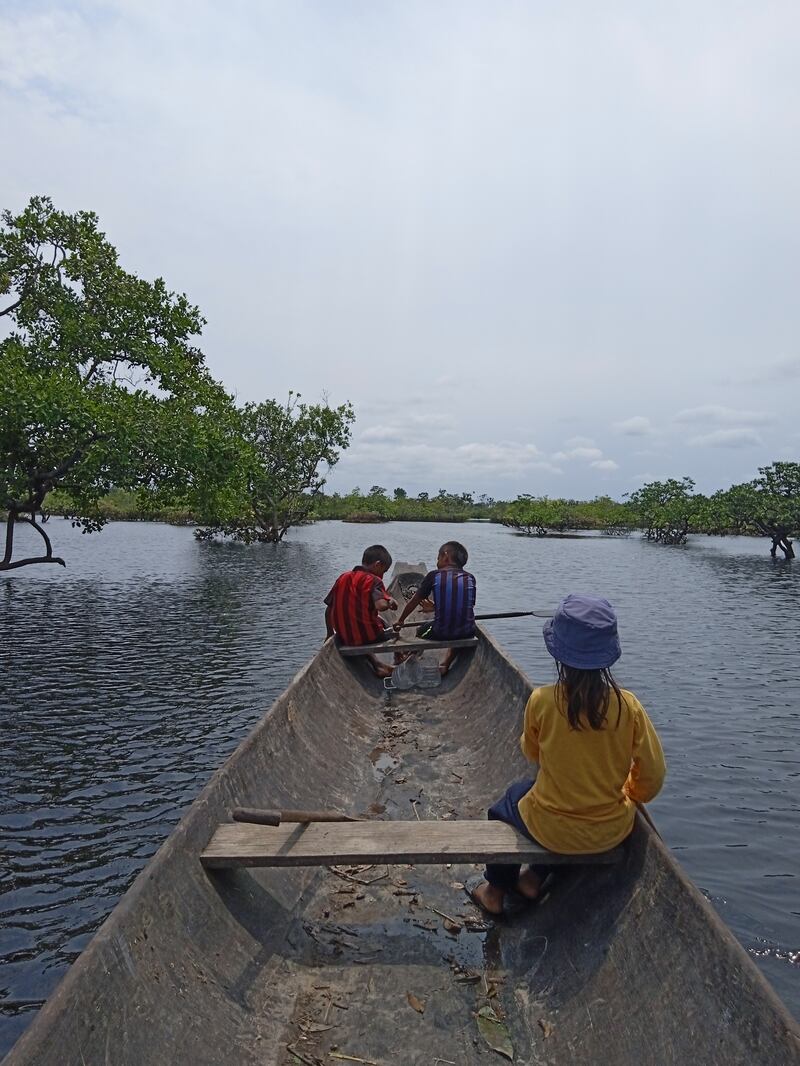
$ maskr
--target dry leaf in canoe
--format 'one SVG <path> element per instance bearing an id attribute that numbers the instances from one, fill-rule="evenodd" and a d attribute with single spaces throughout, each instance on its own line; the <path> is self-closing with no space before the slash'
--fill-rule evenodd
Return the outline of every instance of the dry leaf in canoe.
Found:
<path id="1" fill-rule="evenodd" d="M 443 919 L 443 924 L 446 931 L 451 934 L 456 935 L 460 934 L 462 927 L 460 924 L 448 918 Z"/>
<path id="2" fill-rule="evenodd" d="M 554 1030 L 554 1025 L 545 1019 L 539 1019 L 538 1023 L 543 1032 L 545 1038 L 549 1038 L 552 1034 Z"/>
<path id="3" fill-rule="evenodd" d="M 507 1026 L 500 1020 L 492 1007 L 484 1006 L 478 1011 L 477 1020 L 479 1031 L 490 1048 L 513 1062 L 514 1052 Z"/>
<path id="4" fill-rule="evenodd" d="M 416 1011 L 421 1014 L 424 1014 L 425 1008 L 425 1003 L 418 998 L 413 992 L 407 992 L 407 1000 L 410 1006 Z"/>

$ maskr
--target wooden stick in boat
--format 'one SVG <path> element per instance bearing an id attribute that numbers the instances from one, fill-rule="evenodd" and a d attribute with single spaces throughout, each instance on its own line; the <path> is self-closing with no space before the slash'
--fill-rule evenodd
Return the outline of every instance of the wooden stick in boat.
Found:
<path id="1" fill-rule="evenodd" d="M 553 617 L 553 612 L 544 610 L 535 610 L 531 611 L 519 611 L 496 613 L 491 613 L 475 615 L 475 621 L 493 619 L 523 617 L 532 616 L 548 618 Z M 402 624 L 401 628 L 413 627 L 427 624 L 425 620 L 413 622 L 406 622 Z"/>
<path id="2" fill-rule="evenodd" d="M 663 839 L 645 805 L 642 803 L 637 802 L 637 807 L 642 816 L 652 830 L 659 839 Z"/>
<path id="3" fill-rule="evenodd" d="M 304 811 L 291 809 L 283 810 L 268 810 L 245 808 L 236 808 L 231 811 L 232 818 L 236 821 L 266 825 L 276 827 L 284 823 L 339 822 L 360 821 L 360 818 L 333 811 Z"/>

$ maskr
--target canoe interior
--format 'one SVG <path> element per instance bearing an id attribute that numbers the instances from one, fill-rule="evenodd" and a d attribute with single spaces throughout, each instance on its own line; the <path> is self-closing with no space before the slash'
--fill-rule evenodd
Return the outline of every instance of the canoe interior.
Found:
<path id="1" fill-rule="evenodd" d="M 386 694 L 364 660 L 346 660 L 326 644 L 211 781 L 102 927 L 6 1060 L 8 1066 L 114 1063 L 280 1064 L 348 1062 L 330 1053 L 392 1066 L 443 1061 L 463 1066 L 501 1060 L 477 1029 L 476 1012 L 490 1006 L 505 1022 L 517 1063 L 755 1063 L 800 1063 L 799 1031 L 759 972 L 652 833 L 638 824 L 623 861 L 611 866 L 565 867 L 541 905 L 485 923 L 459 887 L 475 867 L 375 867 L 371 869 L 202 869 L 198 856 L 232 807 L 335 808 L 362 816 L 403 819 L 479 818 L 510 781 L 526 772 L 518 747 L 521 713 L 531 685 L 483 633 L 478 648 L 462 656 L 439 689 Z"/>

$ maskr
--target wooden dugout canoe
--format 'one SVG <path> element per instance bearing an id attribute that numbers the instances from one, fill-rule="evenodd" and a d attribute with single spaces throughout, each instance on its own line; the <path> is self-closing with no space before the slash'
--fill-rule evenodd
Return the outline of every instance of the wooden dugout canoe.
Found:
<path id="1" fill-rule="evenodd" d="M 500 922 L 481 921 L 458 887 L 472 868 L 428 866 L 334 873 L 325 868 L 204 870 L 198 856 L 233 806 L 326 808 L 407 820 L 416 806 L 420 818 L 482 818 L 489 803 L 526 767 L 518 750 L 521 713 L 531 685 L 492 639 L 482 633 L 478 648 L 462 657 L 439 689 L 386 694 L 363 660 L 346 660 L 328 643 L 300 673 L 190 807 L 180 824 L 139 876 L 6 1059 L 7 1066 L 214 1064 L 378 1063 L 385 1066 L 503 1061 L 479 1032 L 476 1014 L 487 1006 L 504 1019 L 517 1063 L 528 1064 L 771 1064 L 800 1063 L 800 1030 L 756 967 L 659 840 L 638 823 L 623 862 L 609 866 L 565 868 L 543 903 Z M 445 915 L 457 919 L 462 931 L 446 930 Z"/>

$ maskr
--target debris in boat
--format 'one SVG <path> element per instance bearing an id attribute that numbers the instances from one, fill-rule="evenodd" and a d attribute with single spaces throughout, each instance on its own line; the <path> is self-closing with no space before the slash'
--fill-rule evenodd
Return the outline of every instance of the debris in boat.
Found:
<path id="1" fill-rule="evenodd" d="M 430 932 L 435 931 L 438 927 L 438 923 L 431 920 L 424 920 L 412 919 L 411 924 L 424 930 Z"/>
<path id="2" fill-rule="evenodd" d="M 328 1025 L 310 1022 L 301 1023 L 299 1027 L 303 1033 L 310 1034 L 318 1034 L 336 1028 L 336 1025 Z"/>
<path id="3" fill-rule="evenodd" d="M 483 1006 L 477 1013 L 477 1023 L 480 1034 L 491 1049 L 513 1062 L 514 1051 L 507 1026 L 500 1019 L 492 1006 Z"/>
<path id="4" fill-rule="evenodd" d="M 330 1052 L 330 1057 L 339 1060 L 367 1064 L 367 1066 L 380 1066 L 382 1065 L 375 1060 L 370 1060 L 342 1053 L 332 1049 Z"/>
<path id="5" fill-rule="evenodd" d="M 372 803 L 369 807 L 369 812 L 373 814 L 380 814 L 385 813 L 386 809 L 386 805 L 378 803 Z"/>
<path id="6" fill-rule="evenodd" d="M 463 920 L 467 931 L 473 933 L 482 933 L 487 932 L 493 927 L 478 916 L 466 916 Z"/>
<path id="7" fill-rule="evenodd" d="M 554 1025 L 545 1019 L 542 1018 L 538 1020 L 538 1024 L 542 1030 L 545 1038 L 549 1038 L 554 1031 L 555 1027 Z"/>
<path id="8" fill-rule="evenodd" d="M 449 915 L 433 907 L 429 907 L 431 911 L 439 916 L 443 919 L 443 924 L 446 931 L 454 935 L 458 935 L 462 930 L 463 926 L 461 922 Z"/>
<path id="9" fill-rule="evenodd" d="M 414 1010 L 420 1014 L 424 1014 L 425 1008 L 425 1003 L 418 998 L 413 992 L 407 992 L 407 1000 L 409 1004 Z"/>
<path id="10" fill-rule="evenodd" d="M 464 882 L 454 881 L 450 883 L 450 887 L 457 891 L 463 891 L 464 887 Z"/>
<path id="11" fill-rule="evenodd" d="M 357 884 L 367 886 L 389 877 L 389 867 L 386 865 L 385 872 L 371 878 L 358 877 L 335 866 L 328 866 L 330 872 L 341 878 Z M 374 864 L 373 866 L 350 868 L 358 870 L 362 874 L 374 868 Z"/>
<path id="12" fill-rule="evenodd" d="M 287 1044 L 286 1049 L 293 1057 L 298 1062 L 305 1064 L 305 1066 L 323 1066 L 323 1060 L 316 1056 L 312 1058 L 299 1051 L 293 1044 Z"/>

